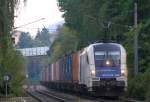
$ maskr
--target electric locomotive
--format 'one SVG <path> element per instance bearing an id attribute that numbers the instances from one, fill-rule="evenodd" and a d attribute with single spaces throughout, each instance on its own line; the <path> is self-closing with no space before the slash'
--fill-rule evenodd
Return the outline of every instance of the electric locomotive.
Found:
<path id="1" fill-rule="evenodd" d="M 127 90 L 127 75 L 126 56 L 126 52 L 122 45 L 115 43 L 95 43 L 97 44 L 92 44 L 85 48 L 79 55 L 79 84 L 82 85 L 80 84 L 86 85 L 86 87 L 89 92 L 93 92 L 101 96 L 117 96 L 121 93 Z"/>

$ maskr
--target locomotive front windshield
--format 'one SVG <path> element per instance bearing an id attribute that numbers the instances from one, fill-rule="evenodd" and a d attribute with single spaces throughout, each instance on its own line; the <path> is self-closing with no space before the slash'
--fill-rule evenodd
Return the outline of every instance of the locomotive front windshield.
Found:
<path id="1" fill-rule="evenodd" d="M 100 49 L 97 47 L 96 47 L 94 52 L 95 56 L 94 54 L 95 58 L 95 65 L 98 67 L 103 67 L 108 66 L 107 64 L 106 66 L 106 61 L 109 61 L 108 65 L 109 63 L 109 67 L 119 67 L 120 63 L 120 51 L 116 48 L 112 47 L 114 48 L 112 48 L 108 46 L 107 45 L 105 49 L 105 47 L 101 47 L 101 49 Z"/>
<path id="2" fill-rule="evenodd" d="M 106 52 L 104 51 L 96 51 L 95 54 L 95 59 L 98 60 L 104 60 L 106 56 Z"/>
<path id="3" fill-rule="evenodd" d="M 108 58 L 112 60 L 114 65 L 115 66 L 119 66 L 120 64 L 120 52 L 118 51 L 110 51 L 112 52 L 108 52 Z"/>
<path id="4" fill-rule="evenodd" d="M 102 51 L 96 51 L 95 54 L 95 58 L 96 66 L 105 66 L 105 61 L 107 60 L 111 61 L 112 65 L 111 63 L 111 66 L 119 66 L 120 62 L 120 52 L 118 51 L 108 51 L 110 52 Z"/>

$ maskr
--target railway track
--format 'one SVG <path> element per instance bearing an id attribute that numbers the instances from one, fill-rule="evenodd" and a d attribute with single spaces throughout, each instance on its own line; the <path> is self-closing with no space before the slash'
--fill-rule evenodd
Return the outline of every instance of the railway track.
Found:
<path id="1" fill-rule="evenodd" d="M 36 91 L 39 93 L 46 96 L 54 99 L 58 101 L 59 102 L 71 102 L 69 100 L 59 96 L 46 91 Z"/>
<path id="2" fill-rule="evenodd" d="M 141 101 L 131 100 L 133 99 L 119 98 L 117 101 L 117 99 L 101 98 L 92 97 L 88 96 L 84 97 L 76 95 L 69 94 L 61 92 L 58 92 L 54 90 L 38 90 L 34 91 L 27 91 L 27 93 L 35 99 L 39 101 L 40 102 L 139 102 Z"/>
<path id="3" fill-rule="evenodd" d="M 32 94 L 32 98 L 33 97 L 40 102 L 141 102 L 139 101 L 128 99 L 121 99 L 117 100 L 105 99 L 101 98 L 93 99 L 84 99 L 80 98 L 76 99 L 78 98 L 74 99 L 70 99 L 66 97 L 67 98 L 63 98 L 66 96 L 62 97 L 58 96 L 60 95 L 55 95 L 51 93 L 44 91 L 37 91 L 30 94 Z"/>
<path id="4" fill-rule="evenodd" d="M 38 93 L 40 93 L 50 97 L 52 97 L 59 100 L 61 102 L 125 102 L 127 101 L 116 100 L 112 100 L 99 98 L 83 97 L 85 98 L 81 97 L 83 96 L 79 97 L 81 96 L 76 96 L 72 95 L 74 96 L 68 94 L 55 92 L 56 91 L 38 91 Z"/>
<path id="5" fill-rule="evenodd" d="M 67 100 L 62 98 L 49 93 L 44 92 L 40 91 L 28 92 L 30 91 L 26 92 L 32 97 L 38 101 L 41 102 L 71 102 Z"/>

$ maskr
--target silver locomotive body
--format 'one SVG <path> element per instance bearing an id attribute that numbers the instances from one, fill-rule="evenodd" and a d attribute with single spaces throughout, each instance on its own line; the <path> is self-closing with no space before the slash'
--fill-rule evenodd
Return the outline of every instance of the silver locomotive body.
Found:
<path id="1" fill-rule="evenodd" d="M 97 44 L 92 44 L 85 48 L 84 49 L 79 55 L 79 78 L 79 84 L 85 85 L 88 91 L 92 92 L 99 93 L 99 95 L 112 96 L 112 95 L 116 96 L 121 93 L 127 90 L 127 75 L 126 56 L 126 52 L 124 48 L 119 44 L 113 43 L 95 43 Z"/>

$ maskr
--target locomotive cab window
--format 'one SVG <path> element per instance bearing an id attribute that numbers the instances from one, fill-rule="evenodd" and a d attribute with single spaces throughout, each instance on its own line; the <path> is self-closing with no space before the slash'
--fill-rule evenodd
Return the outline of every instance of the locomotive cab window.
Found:
<path id="1" fill-rule="evenodd" d="M 120 52 L 118 51 L 111 51 L 113 52 L 108 52 L 108 56 L 112 59 L 115 60 L 119 60 L 120 58 Z"/>
<path id="2" fill-rule="evenodd" d="M 95 65 L 98 66 L 103 66 L 103 63 L 106 58 L 107 53 L 104 51 L 95 51 Z"/>
<path id="3" fill-rule="evenodd" d="M 104 60 L 106 56 L 106 52 L 102 51 L 96 51 L 95 54 L 95 60 Z"/>
<path id="4" fill-rule="evenodd" d="M 112 59 L 114 66 L 118 66 L 120 63 L 120 52 L 118 51 L 110 51 L 112 52 L 108 52 L 108 56 L 111 60 Z"/>

